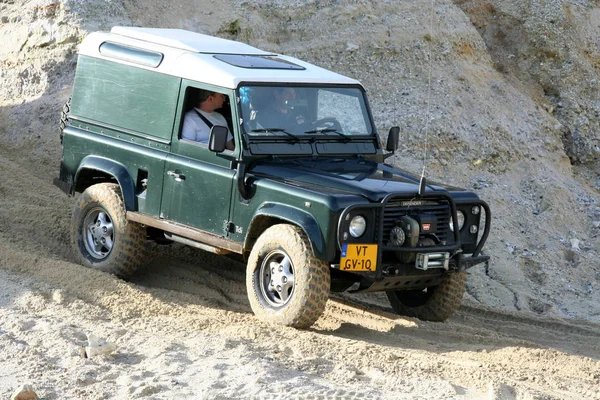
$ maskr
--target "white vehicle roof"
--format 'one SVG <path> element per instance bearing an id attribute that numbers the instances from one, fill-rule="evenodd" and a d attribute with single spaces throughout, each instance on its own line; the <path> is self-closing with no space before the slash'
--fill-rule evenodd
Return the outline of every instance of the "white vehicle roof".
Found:
<path id="1" fill-rule="evenodd" d="M 86 37 L 80 46 L 79 54 L 134 66 L 196 81 L 232 89 L 237 88 L 240 82 L 288 83 L 344 84 L 361 85 L 358 81 L 294 58 L 264 51 L 243 43 L 178 29 L 167 29 L 124 27 L 112 27 L 111 32 L 95 32 Z M 106 42 L 127 46 L 136 49 L 160 53 L 164 56 L 158 67 L 139 64 L 135 62 L 116 58 L 100 52 L 100 46 Z M 267 66 L 258 67 L 254 65 L 244 67 L 233 65 L 231 60 L 253 61 L 262 62 L 266 58 Z"/>

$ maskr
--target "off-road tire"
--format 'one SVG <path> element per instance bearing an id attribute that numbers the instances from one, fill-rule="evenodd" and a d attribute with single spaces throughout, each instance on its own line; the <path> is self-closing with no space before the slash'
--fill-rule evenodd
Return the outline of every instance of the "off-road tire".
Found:
<path id="1" fill-rule="evenodd" d="M 110 183 L 101 183 L 89 187 L 80 195 L 75 204 L 72 216 L 71 227 L 71 239 L 76 258 L 84 266 L 113 274 L 122 279 L 127 279 L 133 275 L 140 266 L 146 262 L 148 256 L 146 235 L 146 231 L 141 225 L 126 220 L 126 212 L 119 185 Z M 103 212 L 107 214 L 106 220 L 110 221 L 112 228 L 112 247 L 102 259 L 95 255 L 87 248 L 85 242 L 88 238 L 89 219 L 97 212 Z"/>
<path id="2" fill-rule="evenodd" d="M 454 272 L 445 274 L 440 285 L 428 288 L 426 292 L 413 290 L 405 291 L 390 291 L 386 292 L 391 305 L 395 312 L 404 316 L 415 317 L 422 320 L 439 322 L 443 322 L 455 313 L 461 303 L 466 287 L 467 274 L 464 272 Z"/>
<path id="3" fill-rule="evenodd" d="M 60 142 L 62 145 L 63 141 L 64 129 L 65 129 L 67 125 L 69 120 L 68 117 L 70 111 L 70 107 L 71 99 L 70 97 L 67 102 L 64 105 L 61 112 L 61 115 L 59 123 L 60 135 Z"/>
<path id="4" fill-rule="evenodd" d="M 328 265 L 314 256 L 309 240 L 303 230 L 295 226 L 286 224 L 279 224 L 270 227 L 259 237 L 252 250 L 247 264 L 246 283 L 249 301 L 252 309 L 256 316 L 263 321 L 303 329 L 310 327 L 323 313 L 329 296 L 330 278 L 330 273 Z M 286 303 L 274 306 L 265 295 L 265 290 L 261 290 L 261 265 L 271 259 L 279 256 L 288 256 L 293 269 L 293 290 Z"/>

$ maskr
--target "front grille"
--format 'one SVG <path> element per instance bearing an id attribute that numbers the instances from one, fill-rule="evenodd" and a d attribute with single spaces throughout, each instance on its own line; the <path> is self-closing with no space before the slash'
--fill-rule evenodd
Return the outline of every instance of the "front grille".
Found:
<path id="1" fill-rule="evenodd" d="M 450 205 L 444 201 L 442 202 L 427 202 L 431 204 L 416 206 L 403 206 L 396 202 L 389 202 L 386 206 L 384 211 L 383 232 L 383 244 L 388 241 L 391 229 L 396 226 L 396 222 L 400 217 L 405 216 L 413 217 L 420 215 L 432 215 L 436 217 L 437 221 L 437 230 L 435 234 L 442 242 L 449 243 L 453 242 L 453 236 L 449 226 L 451 216 Z"/>

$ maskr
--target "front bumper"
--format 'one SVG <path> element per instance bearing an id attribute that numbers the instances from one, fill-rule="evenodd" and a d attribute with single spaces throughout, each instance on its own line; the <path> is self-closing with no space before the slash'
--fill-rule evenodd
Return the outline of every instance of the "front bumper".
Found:
<path id="1" fill-rule="evenodd" d="M 437 285 L 446 272 L 461 272 L 476 265 L 489 261 L 490 256 L 480 254 L 489 234 L 491 223 L 491 212 L 488 205 L 484 201 L 478 200 L 468 202 L 469 207 L 478 206 L 484 210 L 485 220 L 484 228 L 479 234 L 478 240 L 465 244 L 461 244 L 459 230 L 454 228 L 448 241 L 433 246 L 411 247 L 399 247 L 390 245 L 385 242 L 382 234 L 375 234 L 376 240 L 377 249 L 377 256 L 376 267 L 364 272 L 344 271 L 359 277 L 360 286 L 356 291 L 372 291 L 418 289 Z M 434 200 L 442 199 L 448 203 L 453 221 L 457 221 L 457 207 L 453 200 L 450 196 L 437 193 L 423 195 L 423 199 Z M 384 210 L 391 196 L 380 203 L 368 206 L 374 209 L 373 214 L 377 217 L 379 224 L 377 232 L 383 232 Z M 391 257 L 392 253 L 415 253 L 415 262 L 402 263 L 395 257 Z M 350 207 L 342 213 L 340 220 L 344 219 L 356 207 Z M 340 264 L 334 264 L 331 268 L 340 269 Z M 465 250 L 472 254 L 464 254 Z"/>
<path id="2" fill-rule="evenodd" d="M 360 292 L 372 292 L 392 290 L 415 290 L 440 285 L 443 275 L 448 272 L 444 269 L 436 269 L 420 270 L 415 268 L 414 265 L 402 264 L 381 264 L 375 272 L 357 273 L 353 274 L 359 277 L 360 286 L 357 289 L 349 291 L 353 293 Z M 456 272 L 460 272 L 479 264 L 489 262 L 490 256 L 485 255 L 469 256 L 456 257 L 450 260 L 449 271 Z M 339 269 L 339 265 L 331 265 L 335 269 Z"/>

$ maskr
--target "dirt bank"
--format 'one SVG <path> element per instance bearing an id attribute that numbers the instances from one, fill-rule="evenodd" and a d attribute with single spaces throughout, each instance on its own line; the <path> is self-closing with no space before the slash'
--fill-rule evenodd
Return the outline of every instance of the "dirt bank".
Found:
<path id="1" fill-rule="evenodd" d="M 600 13 L 595 2 L 553 2 L 528 8 L 523 1 L 435 1 L 432 22 L 430 4 L 406 1 L 229 1 L 217 10 L 209 2 L 180 0 L 165 5 L 156 1 L 0 0 L 0 280 L 0 397 L 6 398 L 19 384 L 30 382 L 44 399 L 83 398 L 249 398 L 253 397 L 539 399 L 598 398 L 600 298 L 598 175 L 596 160 L 597 126 L 597 24 Z M 309 332 L 267 326 L 254 319 L 246 299 L 242 264 L 175 245 L 157 253 L 152 264 L 129 283 L 72 264 L 68 239 L 72 201 L 50 183 L 57 173 L 60 151 L 57 126 L 60 108 L 70 95 L 78 43 L 88 30 L 107 29 L 116 24 L 181 28 L 242 40 L 255 46 L 296 56 L 361 80 L 368 90 L 378 129 L 384 136 L 391 125 L 401 126 L 403 147 L 392 160 L 396 165 L 420 173 L 424 158 L 430 178 L 473 189 L 493 207 L 493 231 L 485 251 L 493 257 L 489 266 L 470 270 L 468 293 L 459 312 L 448 323 L 439 324 L 395 317 L 380 297 L 345 297 L 331 300 L 324 316 Z M 90 332 L 117 344 L 114 355 L 83 359 L 78 352 Z M 427 96 L 431 70 L 431 97 Z"/>

